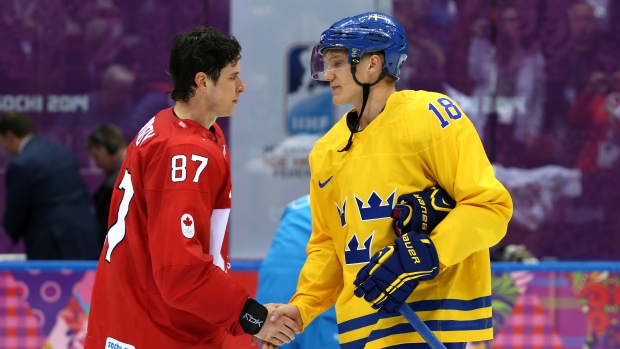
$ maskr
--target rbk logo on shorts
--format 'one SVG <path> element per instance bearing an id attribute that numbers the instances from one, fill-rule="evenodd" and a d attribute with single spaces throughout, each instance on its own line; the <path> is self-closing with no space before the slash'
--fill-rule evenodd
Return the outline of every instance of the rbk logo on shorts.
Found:
<path id="1" fill-rule="evenodd" d="M 108 337 L 106 341 L 106 345 L 105 348 L 108 349 L 134 349 L 136 348 L 132 345 L 125 343 L 122 342 L 110 337 Z"/>

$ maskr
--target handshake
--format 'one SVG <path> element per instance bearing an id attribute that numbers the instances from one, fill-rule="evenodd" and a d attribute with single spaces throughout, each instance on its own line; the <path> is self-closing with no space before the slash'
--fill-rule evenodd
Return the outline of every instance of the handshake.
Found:
<path id="1" fill-rule="evenodd" d="M 276 349 L 278 346 L 290 343 L 300 331 L 302 325 L 301 314 L 296 306 L 288 304 L 266 304 L 265 307 L 268 312 L 267 317 L 262 324 L 257 324 L 259 329 L 253 336 L 251 345 L 255 345 L 258 341 L 258 339 L 262 339 L 262 349 Z M 248 315 L 253 318 L 248 312 L 242 316 L 242 324 L 248 320 L 251 322 L 258 322 L 257 319 L 243 319 L 243 316 Z"/>
<path id="2" fill-rule="evenodd" d="M 439 185 L 423 191 L 401 195 L 392 211 L 393 224 L 392 225 L 396 238 L 393 245 L 385 247 L 372 256 L 368 264 L 360 269 L 354 282 L 356 288 L 354 292 L 357 297 L 363 298 L 370 303 L 373 308 L 395 313 L 421 281 L 434 279 L 439 273 L 439 259 L 434 244 L 429 236 L 434 229 L 448 214 L 456 206 L 456 202 Z M 300 311 L 296 306 L 289 304 L 266 304 L 255 318 L 265 319 L 260 325 L 246 325 L 245 331 L 254 336 L 251 345 L 257 344 L 259 338 L 262 342 L 262 349 L 273 349 L 291 342 L 300 331 L 302 324 Z M 242 324 L 248 321 L 242 317 Z"/>

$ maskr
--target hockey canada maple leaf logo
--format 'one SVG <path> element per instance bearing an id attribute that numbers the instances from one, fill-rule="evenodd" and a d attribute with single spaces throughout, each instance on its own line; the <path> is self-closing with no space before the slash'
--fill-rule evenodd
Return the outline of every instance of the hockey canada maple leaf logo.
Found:
<path id="1" fill-rule="evenodd" d="M 182 215 L 181 220 L 181 230 L 183 235 L 187 238 L 191 238 L 194 236 L 195 232 L 194 220 L 192 216 L 191 215 L 186 213 L 187 214 Z"/>
<path id="2" fill-rule="evenodd" d="M 190 217 L 186 217 L 184 221 L 182 222 L 186 225 L 184 226 L 188 226 L 188 227 L 192 225 L 193 223 L 194 222 L 190 219 L 188 218 Z"/>

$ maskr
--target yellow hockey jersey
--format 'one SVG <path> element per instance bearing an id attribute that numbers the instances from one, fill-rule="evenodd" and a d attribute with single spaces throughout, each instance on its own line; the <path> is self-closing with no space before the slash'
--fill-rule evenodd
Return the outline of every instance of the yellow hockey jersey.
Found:
<path id="1" fill-rule="evenodd" d="M 431 234 L 439 256 L 441 271 L 435 279 L 420 283 L 407 302 L 443 343 L 492 340 L 491 280 L 489 248 L 499 242 L 506 232 L 508 222 L 512 214 L 512 202 L 508 192 L 496 178 L 474 126 L 453 100 L 441 94 L 424 91 L 400 91 L 390 96 L 384 109 L 364 130 L 354 135 L 352 147 L 347 152 L 337 152 L 346 145 L 350 132 L 345 115 L 329 132 L 316 143 L 309 157 L 311 172 L 310 197 L 313 231 L 307 250 L 308 257 L 300 275 L 297 291 L 290 302 L 300 310 L 305 325 L 335 302 L 341 347 L 345 349 L 362 348 L 376 349 L 424 341 L 402 315 L 373 310 L 367 301 L 355 296 L 353 282 L 358 272 L 378 250 L 394 243 L 395 235 L 391 226 L 390 213 L 399 195 L 424 190 L 436 184 L 441 185 L 457 202 L 456 206 Z"/>

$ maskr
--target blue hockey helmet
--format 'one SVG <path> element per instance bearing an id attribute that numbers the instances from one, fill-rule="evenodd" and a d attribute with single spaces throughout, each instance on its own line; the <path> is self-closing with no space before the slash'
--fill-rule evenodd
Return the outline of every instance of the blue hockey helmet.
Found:
<path id="1" fill-rule="evenodd" d="M 357 65 L 365 53 L 383 51 L 385 55 L 384 69 L 390 77 L 398 79 L 401 66 L 407 57 L 408 49 L 408 40 L 404 29 L 398 22 L 388 15 L 378 12 L 368 12 L 356 16 L 344 18 L 336 22 L 327 30 L 322 33 L 319 44 L 314 47 L 311 64 L 311 75 L 316 80 L 323 80 L 323 74 L 327 68 L 323 60 L 323 53 L 326 49 L 341 48 L 348 50 L 348 60 L 351 65 Z"/>

